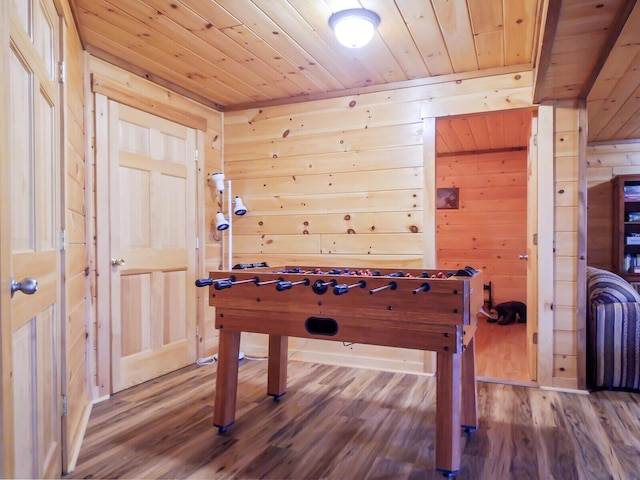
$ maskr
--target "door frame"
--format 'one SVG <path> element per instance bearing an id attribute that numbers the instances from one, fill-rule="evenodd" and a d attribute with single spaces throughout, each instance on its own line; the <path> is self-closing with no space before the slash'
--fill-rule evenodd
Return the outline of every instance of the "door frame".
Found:
<path id="1" fill-rule="evenodd" d="M 548 248 L 548 241 L 542 246 L 535 247 L 536 258 L 529 258 L 527 262 L 536 262 L 534 268 L 527 267 L 527 286 L 526 290 L 527 306 L 533 305 L 533 312 L 536 318 L 531 318 L 528 311 L 526 339 L 527 343 L 527 350 L 526 356 L 528 376 L 526 386 L 535 386 L 539 384 L 540 374 L 540 350 L 539 346 L 540 306 L 543 296 L 539 294 L 541 287 L 540 267 L 544 262 L 549 253 L 554 254 Z M 529 234 L 537 233 L 538 243 L 541 229 L 546 232 L 548 225 L 543 219 L 550 218 L 553 214 L 553 201 L 549 204 L 547 200 L 549 196 L 541 200 L 541 187 L 545 192 L 549 187 L 553 192 L 553 175 L 550 184 L 547 178 L 541 178 L 541 171 L 547 172 L 549 168 L 553 171 L 553 157 L 541 156 L 541 148 L 536 148 L 536 167 L 527 180 L 527 198 L 531 189 L 535 189 L 537 201 L 535 212 L 527 206 L 527 225 L 534 227 L 532 232 L 527 231 L 527 245 L 533 241 Z M 424 119 L 423 141 L 425 162 L 425 191 L 433 191 L 435 196 L 435 168 L 437 157 L 435 150 L 436 123 L 439 117 L 430 117 Z M 432 204 L 430 212 L 425 202 L 425 231 L 431 231 L 435 231 L 435 205 Z M 435 233 L 433 239 L 425 239 L 425 258 L 436 257 Z M 531 130 L 536 123 L 537 131 L 531 131 L 531 135 L 537 135 L 538 143 L 541 137 L 547 139 L 549 131 L 547 123 L 546 129 L 540 129 L 540 122 L 534 122 L 532 117 Z M 435 372 L 435 364 L 432 356 L 425 356 L 425 371 Z M 534 341 L 538 342 L 535 349 L 535 365 L 532 365 L 532 359 L 529 355 L 531 345 Z M 526 108 L 532 112 L 532 116 L 539 115 L 540 106 L 532 105 Z M 472 115 L 482 115 L 482 112 L 455 115 L 461 118 Z M 550 107 L 545 107 L 544 122 L 549 119 L 548 111 Z M 531 152 L 530 144 L 526 144 L 528 163 Z M 423 266 L 431 264 L 426 259 Z M 494 113 L 497 111 L 490 111 L 485 113 Z M 437 260 L 432 260 L 434 266 Z M 432 225 L 431 230 L 426 227 Z"/>
<path id="2" fill-rule="evenodd" d="M 97 358 L 96 367 L 98 397 L 107 398 L 113 391 L 112 376 L 111 311 L 110 250 L 109 218 L 110 214 L 109 189 L 109 141 L 108 137 L 109 119 L 109 101 L 114 101 L 142 111 L 174 122 L 195 129 L 196 133 L 196 150 L 202 153 L 204 149 L 204 130 L 206 125 L 199 116 L 189 121 L 190 112 L 179 113 L 171 108 L 163 116 L 152 107 L 148 108 L 131 100 L 131 95 L 109 88 L 107 93 L 93 87 L 92 100 L 94 104 L 95 160 L 95 176 L 101 181 L 95 181 L 96 195 L 95 207 L 96 221 L 96 270 L 97 274 L 96 287 L 97 291 L 96 332 Z M 193 193 L 196 204 L 196 235 L 200 247 L 196 254 L 196 275 L 202 270 L 204 263 L 204 249 L 202 243 L 204 228 L 204 204 L 203 197 L 204 169 L 200 165 L 196 169 L 196 188 Z M 200 296 L 196 295 L 191 301 L 196 302 L 196 332 L 200 334 L 203 330 L 203 322 Z M 193 340 L 196 344 L 196 358 L 203 356 L 204 347 L 201 335 Z"/>
<path id="3" fill-rule="evenodd" d="M 13 398 L 11 332 L 10 311 L 10 244 L 10 215 L 0 215 L 0 342 L 0 366 L 2 378 L 2 385 L 0 389 L 0 403 L 2 434 L 2 448 L 0 448 L 0 472 L 3 478 L 12 478 L 14 470 L 13 443 L 14 428 L 13 417 Z M 7 205 L 11 204 L 9 142 L 10 121 L 8 109 L 0 109 L 0 205 Z M 9 11 L 11 7 L 9 2 L 0 2 L 0 37 L 2 44 L 0 50 L 0 104 L 7 105 L 9 101 L 9 91 L 5 87 L 9 85 L 9 61 L 10 27 Z"/>

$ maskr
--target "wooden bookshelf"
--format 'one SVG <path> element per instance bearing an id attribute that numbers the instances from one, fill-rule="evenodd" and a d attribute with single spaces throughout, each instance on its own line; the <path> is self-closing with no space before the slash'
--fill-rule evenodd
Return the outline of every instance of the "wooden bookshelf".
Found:
<path id="1" fill-rule="evenodd" d="M 612 178 L 613 194 L 613 263 L 615 272 L 630 282 L 640 282 L 640 175 L 621 175 Z"/>

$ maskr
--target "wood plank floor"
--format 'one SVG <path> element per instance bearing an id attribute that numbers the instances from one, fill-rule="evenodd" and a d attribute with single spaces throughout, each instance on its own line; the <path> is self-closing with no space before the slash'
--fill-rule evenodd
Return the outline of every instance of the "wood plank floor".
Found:
<path id="1" fill-rule="evenodd" d="M 76 469 L 68 478 L 183 478 L 216 479 L 238 478 L 349 479 L 443 479 L 434 471 L 435 387 L 434 377 L 357 369 L 291 361 L 289 365 L 289 390 L 279 403 L 266 396 L 266 362 L 243 360 L 240 365 L 237 422 L 223 435 L 212 424 L 216 366 L 189 367 L 114 395 L 111 399 L 94 406 Z M 590 395 L 554 392 L 520 386 L 478 383 L 479 430 L 469 436 L 461 434 L 464 455 L 458 479 L 640 479 L 640 393 L 598 392 Z"/>
<path id="2" fill-rule="evenodd" d="M 496 381 L 504 383 L 527 385 L 532 383 L 529 373 L 526 342 L 526 323 L 514 323 L 507 325 L 486 322 L 486 316 L 478 315 L 478 328 L 475 335 L 476 347 L 476 369 L 478 378 L 490 381 Z"/>

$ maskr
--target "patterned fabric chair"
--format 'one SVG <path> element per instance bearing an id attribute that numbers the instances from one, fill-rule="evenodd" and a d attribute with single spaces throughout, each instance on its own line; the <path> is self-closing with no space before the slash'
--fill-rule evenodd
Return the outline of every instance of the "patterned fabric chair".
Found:
<path id="1" fill-rule="evenodd" d="M 592 267 L 587 267 L 587 328 L 588 340 L 587 344 L 588 356 L 587 362 L 588 382 L 590 388 L 616 388 L 630 390 L 640 390 L 640 296 L 633 286 L 614 273 Z"/>

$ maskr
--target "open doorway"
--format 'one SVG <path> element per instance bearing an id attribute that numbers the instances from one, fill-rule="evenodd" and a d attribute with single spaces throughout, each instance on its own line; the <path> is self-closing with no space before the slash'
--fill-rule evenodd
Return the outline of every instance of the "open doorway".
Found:
<path id="1" fill-rule="evenodd" d="M 452 203 L 441 202 L 436 212 L 436 232 L 437 266 L 443 269 L 458 269 L 469 265 L 483 271 L 485 287 L 485 305 L 483 309 L 488 315 L 479 314 L 476 336 L 476 366 L 478 379 L 504 383 L 531 384 L 532 380 L 527 329 L 524 319 L 508 322 L 494 320 L 491 308 L 506 302 L 520 302 L 528 306 L 527 267 L 528 240 L 528 186 L 530 179 L 529 156 L 533 111 L 526 109 L 456 117 L 438 118 L 436 126 L 436 195 L 454 192 L 457 201 Z"/>

